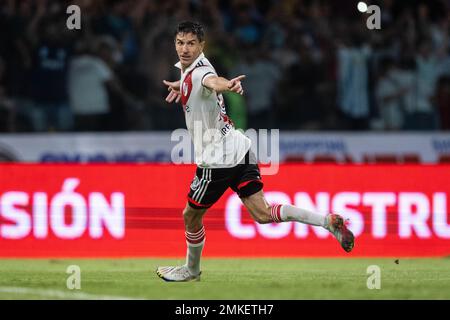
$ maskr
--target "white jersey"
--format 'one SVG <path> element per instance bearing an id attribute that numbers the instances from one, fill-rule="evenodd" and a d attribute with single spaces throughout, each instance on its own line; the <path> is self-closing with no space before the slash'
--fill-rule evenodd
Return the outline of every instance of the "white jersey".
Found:
<path id="1" fill-rule="evenodd" d="M 192 139 L 194 145 L 195 159 L 196 164 L 200 167 L 207 168 L 221 168 L 234 167 L 242 160 L 249 149 L 252 141 L 240 131 L 236 130 L 232 121 L 226 114 L 225 107 L 222 95 L 208 88 L 203 85 L 205 79 L 210 76 L 218 74 L 203 53 L 198 57 L 182 74 L 180 80 L 181 100 L 185 114 L 186 125 Z M 175 66 L 181 69 L 181 65 L 179 61 Z"/>

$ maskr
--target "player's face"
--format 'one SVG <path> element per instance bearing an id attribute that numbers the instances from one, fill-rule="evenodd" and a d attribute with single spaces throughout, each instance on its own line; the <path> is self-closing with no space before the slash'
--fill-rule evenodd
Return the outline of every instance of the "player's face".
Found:
<path id="1" fill-rule="evenodd" d="M 180 33 L 176 35 L 175 42 L 176 50 L 180 61 L 183 67 L 185 68 L 192 64 L 198 56 L 202 53 L 204 45 L 204 41 L 200 42 L 197 36 L 191 33 Z"/>

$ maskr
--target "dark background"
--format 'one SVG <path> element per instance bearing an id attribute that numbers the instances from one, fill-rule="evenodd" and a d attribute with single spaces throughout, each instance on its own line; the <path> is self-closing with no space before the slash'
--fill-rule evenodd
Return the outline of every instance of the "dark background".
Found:
<path id="1" fill-rule="evenodd" d="M 179 78 L 179 70 L 173 67 L 177 60 L 173 43 L 173 30 L 181 20 L 196 20 L 204 25 L 206 32 L 206 55 L 221 75 L 228 77 L 247 74 L 244 83 L 246 94 L 243 98 L 233 94 L 224 95 L 228 111 L 239 128 L 278 128 L 282 130 L 367 130 L 388 131 L 411 130 L 450 130 L 450 79 L 449 24 L 450 0 L 415 1 L 372 1 L 381 8 L 381 30 L 369 30 L 366 26 L 367 13 L 357 11 L 357 1 L 298 0 L 272 1 L 246 0 L 223 1 L 219 0 L 117 0 L 113 1 L 99 0 L 61 1 L 51 0 L 5 0 L 0 3 L 0 132 L 98 131 L 137 131 L 170 130 L 184 126 L 184 114 L 179 106 L 166 104 L 164 100 L 167 91 L 161 80 L 173 80 Z M 76 3 L 81 9 L 81 30 L 68 30 L 66 7 Z M 90 102 L 88 113 L 80 112 L 75 101 L 79 96 L 99 98 L 103 102 Z M 84 76 L 95 82 L 98 86 L 79 86 Z"/>

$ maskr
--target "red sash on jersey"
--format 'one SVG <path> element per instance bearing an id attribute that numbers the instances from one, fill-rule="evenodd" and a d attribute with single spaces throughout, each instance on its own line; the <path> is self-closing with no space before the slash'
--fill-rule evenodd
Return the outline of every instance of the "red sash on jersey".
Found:
<path id="1" fill-rule="evenodd" d="M 181 92 L 181 100 L 184 111 L 185 109 L 192 90 L 192 74 L 195 69 L 199 67 L 194 67 L 186 76 L 180 88 Z"/>

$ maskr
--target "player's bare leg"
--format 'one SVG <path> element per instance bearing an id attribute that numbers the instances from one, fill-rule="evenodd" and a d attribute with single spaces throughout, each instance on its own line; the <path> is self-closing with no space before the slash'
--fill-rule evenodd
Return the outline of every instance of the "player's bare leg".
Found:
<path id="1" fill-rule="evenodd" d="M 183 282 L 190 281 L 199 281 L 201 272 L 200 269 L 200 260 L 205 241 L 205 231 L 203 225 L 203 217 L 207 210 L 208 209 L 196 209 L 186 204 L 183 214 L 185 229 L 187 248 L 186 263 L 181 266 L 158 267 L 156 272 L 158 276 L 167 281 Z"/>
<path id="2" fill-rule="evenodd" d="M 342 216 L 335 214 L 329 214 L 325 216 L 290 205 L 277 205 L 271 206 L 266 200 L 262 191 L 262 190 L 248 197 L 242 198 L 243 203 L 255 221 L 262 224 L 276 222 L 295 221 L 316 226 L 322 226 L 333 234 L 346 252 L 350 252 L 354 246 L 354 235 L 346 226 Z"/>

